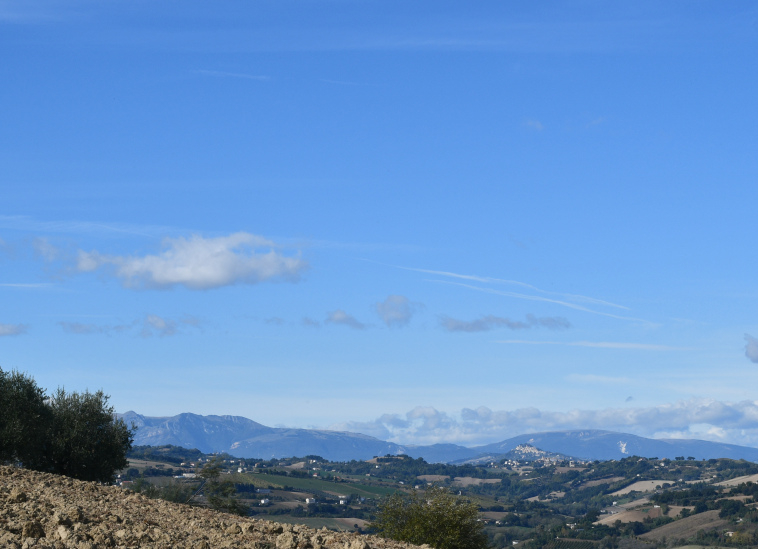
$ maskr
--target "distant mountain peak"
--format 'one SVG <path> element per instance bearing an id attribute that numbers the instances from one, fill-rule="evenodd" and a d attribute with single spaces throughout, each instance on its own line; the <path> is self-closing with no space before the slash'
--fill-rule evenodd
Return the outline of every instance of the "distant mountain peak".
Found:
<path id="1" fill-rule="evenodd" d="M 453 444 L 436 444 L 429 446 L 401 445 L 380 440 L 364 434 L 324 430 L 281 428 L 271 428 L 241 416 L 223 415 L 204 416 L 185 412 L 172 417 L 149 417 L 130 411 L 120 415 L 128 424 L 132 423 L 137 426 L 135 445 L 148 445 L 157 446 L 169 444 L 197 449 L 205 453 L 225 452 L 238 457 L 278 458 L 311 455 L 318 455 L 333 461 L 348 461 L 354 459 L 369 459 L 376 456 L 405 454 L 414 458 L 421 457 L 430 462 L 460 462 L 485 460 L 496 461 L 513 452 L 511 459 L 525 459 L 529 456 L 561 456 L 584 460 L 600 460 L 619 459 L 630 456 L 670 458 L 685 455 L 701 459 L 721 458 L 742 459 L 758 462 L 758 449 L 735 445 L 697 440 L 667 439 L 650 439 L 634 435 L 603 430 L 575 430 L 546 432 L 521 435 L 496 443 L 469 448 Z"/>

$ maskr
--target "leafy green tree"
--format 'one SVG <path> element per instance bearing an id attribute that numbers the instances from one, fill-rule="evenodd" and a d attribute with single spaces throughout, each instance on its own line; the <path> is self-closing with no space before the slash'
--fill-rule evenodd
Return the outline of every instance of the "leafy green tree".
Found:
<path id="1" fill-rule="evenodd" d="M 202 491 L 209 506 L 214 509 L 230 513 L 241 515 L 248 515 L 249 509 L 238 499 L 236 489 L 234 483 L 230 480 L 221 480 L 221 460 L 217 457 L 205 464 L 199 475 L 204 479 Z"/>
<path id="2" fill-rule="evenodd" d="M 52 414 L 45 402 L 45 391 L 37 385 L 33 378 L 16 371 L 7 372 L 0 369 L 0 462 L 20 462 L 29 468 L 38 468 L 43 460 Z"/>
<path id="3" fill-rule="evenodd" d="M 111 482 L 117 471 L 125 468 L 128 464 L 126 454 L 132 445 L 134 429 L 127 426 L 123 420 L 114 418 L 114 408 L 108 405 L 109 397 L 102 392 L 66 393 L 63 388 L 59 388 L 50 399 L 49 406 L 52 412 L 52 419 L 46 469 L 51 472 L 91 481 Z"/>
<path id="4" fill-rule="evenodd" d="M 190 485 L 179 482 L 170 482 L 164 485 L 158 486 L 147 481 L 144 477 L 140 477 L 135 481 L 131 488 L 134 492 L 140 493 L 152 499 L 161 499 L 167 501 L 178 503 L 186 503 L 193 495 L 194 489 Z"/>
<path id="5" fill-rule="evenodd" d="M 487 547 L 487 536 L 484 530 L 484 523 L 479 520 L 479 510 L 476 504 L 464 498 L 452 494 L 443 487 L 433 486 L 427 490 L 408 493 L 397 492 L 385 498 L 379 506 L 377 519 L 371 524 L 371 528 L 381 536 L 418 545 L 428 544 L 437 549 L 482 549 Z"/>

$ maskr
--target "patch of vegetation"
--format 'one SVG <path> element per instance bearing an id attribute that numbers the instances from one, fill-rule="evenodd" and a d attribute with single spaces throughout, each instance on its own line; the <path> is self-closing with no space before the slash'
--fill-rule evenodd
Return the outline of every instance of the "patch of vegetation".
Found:
<path id="1" fill-rule="evenodd" d="M 475 509 L 490 549 L 506 549 L 516 541 L 522 549 L 563 548 L 638 549 L 678 547 L 690 543 L 729 547 L 758 547 L 758 510 L 751 504 L 758 493 L 758 485 L 749 482 L 730 487 L 714 483 L 758 472 L 757 464 L 732 460 L 648 459 L 635 456 L 616 461 L 582 463 L 580 467 L 571 467 L 568 461 L 541 461 L 498 463 L 480 467 L 431 464 L 404 456 L 386 456 L 363 462 L 331 463 L 317 456 L 266 460 L 247 460 L 220 455 L 221 474 L 235 485 L 237 497 L 250 507 L 251 514 L 296 522 L 359 530 L 363 521 L 376 522 L 385 502 L 391 499 L 417 498 L 421 501 L 440 488 L 457 497 L 467 500 Z M 696 522 L 684 523 L 678 532 L 686 539 L 666 539 L 660 532 L 667 532 L 687 515 Z M 616 493 L 642 480 L 649 492 Z M 171 470 L 176 464 L 167 462 L 165 468 L 151 461 L 144 472 Z M 703 526 L 717 519 L 717 527 L 701 532 L 697 516 L 703 512 Z M 158 484 L 159 491 L 166 478 L 144 476 L 144 480 Z M 214 456 L 194 456 L 193 462 L 205 462 Z M 157 461 L 158 453 L 147 452 L 142 455 Z M 625 517 L 622 506 L 631 508 L 632 517 Z M 174 449 L 166 453 L 181 452 L 187 449 Z M 305 498 L 317 499 L 306 505 Z M 625 520 L 608 520 L 617 516 Z"/>
<path id="2" fill-rule="evenodd" d="M 489 545 L 477 505 L 462 497 L 452 494 L 444 488 L 435 486 L 423 492 L 396 493 L 383 500 L 379 506 L 376 520 L 370 524 L 370 529 L 381 536 L 418 545 L 428 544 L 437 549 L 485 549 Z"/>
<path id="3" fill-rule="evenodd" d="M 132 444 L 134 429 L 115 417 L 113 408 L 108 405 L 109 397 L 102 392 L 68 393 L 61 387 L 49 396 L 31 377 L 16 371 L 6 372 L 0 368 L 0 462 L 20 463 L 27 468 L 69 476 L 80 480 L 110 482 L 114 480 L 116 472 L 127 466 L 126 454 Z"/>

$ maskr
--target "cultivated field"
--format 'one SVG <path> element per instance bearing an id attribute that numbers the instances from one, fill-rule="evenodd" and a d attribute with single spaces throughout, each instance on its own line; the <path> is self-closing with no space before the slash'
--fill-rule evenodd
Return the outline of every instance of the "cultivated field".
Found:
<path id="1" fill-rule="evenodd" d="M 747 476 L 743 476 L 716 483 L 713 484 L 716 486 L 736 486 L 743 483 L 750 482 L 754 483 L 758 482 L 758 475 L 749 475 Z"/>
<path id="2" fill-rule="evenodd" d="M 655 529 L 638 537 L 642 539 L 654 541 L 659 541 L 664 538 L 671 539 L 687 539 L 696 535 L 699 530 L 708 531 L 721 528 L 725 528 L 730 524 L 726 520 L 719 518 L 719 510 L 711 510 L 678 520 Z"/>
<path id="3" fill-rule="evenodd" d="M 469 477 L 455 477 L 453 483 L 453 484 L 464 487 L 485 484 L 493 484 L 500 483 L 502 479 L 484 479 Z"/>
<path id="4" fill-rule="evenodd" d="M 386 486 L 379 486 L 351 483 L 336 483 L 315 478 L 306 478 L 288 477 L 261 473 L 257 474 L 236 475 L 241 479 L 234 482 L 243 482 L 253 484 L 258 487 L 264 488 L 270 486 L 282 488 L 288 486 L 300 490 L 332 493 L 336 492 L 341 495 L 376 498 L 396 492 L 397 488 Z"/>
<path id="5" fill-rule="evenodd" d="M 579 488 L 585 488 L 597 486 L 605 484 L 611 484 L 618 481 L 625 480 L 625 477 L 616 476 L 616 477 L 588 481 L 582 484 Z"/>
<path id="6" fill-rule="evenodd" d="M 659 480 L 647 480 L 645 481 L 638 481 L 626 487 L 611 494 L 615 496 L 628 494 L 633 491 L 642 492 L 654 491 L 658 485 L 659 487 L 666 483 L 671 484 L 671 481 Z"/>

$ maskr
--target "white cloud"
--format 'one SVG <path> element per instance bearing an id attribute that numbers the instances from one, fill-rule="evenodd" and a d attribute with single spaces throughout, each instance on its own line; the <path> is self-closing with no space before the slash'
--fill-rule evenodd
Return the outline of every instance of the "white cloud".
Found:
<path id="1" fill-rule="evenodd" d="M 573 382 L 584 383 L 616 384 L 628 384 L 632 382 L 632 379 L 627 377 L 622 377 L 602 376 L 591 374 L 569 374 L 566 379 Z M 630 396 L 627 401 L 631 400 Z"/>
<path id="2" fill-rule="evenodd" d="M 198 74 L 219 77 L 225 77 L 243 79 L 259 81 L 266 81 L 270 80 L 270 77 L 265 75 L 257 75 L 245 73 L 227 72 L 223 71 L 207 70 L 195 70 L 194 72 Z"/>
<path id="3" fill-rule="evenodd" d="M 362 330 L 367 328 L 367 325 L 360 322 L 356 318 L 342 310 L 336 310 L 329 313 L 325 322 L 327 323 L 343 325 L 356 329 Z"/>
<path id="4" fill-rule="evenodd" d="M 544 126 L 540 121 L 536 120 L 529 119 L 524 122 L 525 126 L 534 130 L 538 131 L 542 131 L 544 128 Z"/>
<path id="5" fill-rule="evenodd" d="M 606 317 L 643 323 L 652 327 L 657 325 L 645 319 L 620 315 L 600 310 L 597 307 L 607 307 L 629 311 L 628 307 L 604 300 L 583 295 L 549 291 L 538 288 L 530 284 L 514 280 L 463 274 L 450 272 L 415 268 L 392 265 L 393 267 L 405 270 L 431 274 L 457 280 L 463 280 L 467 282 L 458 282 L 447 280 L 429 280 L 433 282 L 453 285 L 484 293 L 519 299 L 553 304 L 596 315 L 606 316 Z M 510 285 L 522 288 L 526 293 L 501 290 L 493 288 L 475 285 L 469 282 L 476 282 L 491 285 Z M 593 308 L 588 308 L 585 304 L 593 305 Z"/>
<path id="6" fill-rule="evenodd" d="M 303 317 L 302 322 L 303 325 L 307 327 L 320 327 L 320 323 L 316 320 L 309 317 Z"/>
<path id="7" fill-rule="evenodd" d="M 205 238 L 196 235 L 189 238 L 164 238 L 163 243 L 164 251 L 159 254 L 134 257 L 105 255 L 95 251 L 89 252 L 79 251 L 77 269 L 81 272 L 94 271 L 102 267 L 109 267 L 127 288 L 155 288 L 159 289 L 181 286 L 195 290 L 202 290 L 237 284 L 253 284 L 269 280 L 282 280 L 297 281 L 308 263 L 298 257 L 284 255 L 277 250 L 274 243 L 261 237 L 240 231 L 225 237 Z"/>
<path id="8" fill-rule="evenodd" d="M 147 314 L 142 318 L 126 324 L 110 325 L 101 325 L 72 322 L 58 322 L 65 333 L 77 335 L 126 333 L 131 332 L 145 338 L 155 335 L 162 337 L 175 335 L 180 332 L 180 327 L 185 326 L 202 329 L 202 321 L 196 317 L 189 315 L 184 315 L 179 320 L 162 317 L 154 314 Z"/>
<path id="9" fill-rule="evenodd" d="M 758 444 L 758 401 L 724 402 L 708 399 L 692 399 L 669 404 L 640 408 L 611 408 L 599 410 L 571 410 L 566 412 L 544 411 L 535 408 L 495 411 L 485 407 L 474 409 L 465 408 L 455 415 L 440 411 L 432 407 L 418 407 L 404 414 L 384 414 L 372 422 L 349 422 L 336 425 L 331 428 L 360 432 L 402 444 L 429 444 L 446 442 L 473 445 L 497 442 L 523 433 L 578 429 L 600 429 L 624 432 L 655 438 L 698 438 L 745 445 Z"/>
<path id="10" fill-rule="evenodd" d="M 671 351 L 692 350 L 692 348 L 653 344 L 622 342 L 602 342 L 580 341 L 569 342 L 549 341 L 513 340 L 501 340 L 500 343 L 513 344 L 538 345 L 557 345 L 596 348 L 617 349 L 642 350 L 655 351 Z"/>
<path id="11" fill-rule="evenodd" d="M 745 348 L 745 356 L 754 363 L 758 363 L 758 339 L 753 337 L 748 334 L 745 334 L 746 345 Z"/>
<path id="12" fill-rule="evenodd" d="M 141 333 L 142 337 L 150 337 L 153 335 L 157 335 L 161 337 L 175 335 L 177 332 L 176 322 L 170 319 L 166 319 L 153 314 L 147 314 L 143 322 L 143 327 Z"/>
<path id="13" fill-rule="evenodd" d="M 390 295 L 382 302 L 376 303 L 375 307 L 377 313 L 385 324 L 389 327 L 399 327 L 407 325 L 413 315 L 422 305 L 410 301 L 407 297 L 400 295 Z"/>
<path id="14" fill-rule="evenodd" d="M 59 250 L 44 237 L 37 237 L 32 242 L 32 246 L 36 254 L 44 260 L 50 262 L 55 261 L 59 256 Z"/>
<path id="15" fill-rule="evenodd" d="M 5 336 L 11 336 L 20 335 L 26 333 L 28 329 L 28 326 L 21 324 L 6 324 L 0 323 L 0 337 Z"/>
<path id="16" fill-rule="evenodd" d="M 286 322 L 283 318 L 274 316 L 276 317 L 271 317 L 264 319 L 265 324 L 276 325 L 282 325 Z"/>
<path id="17" fill-rule="evenodd" d="M 87 334 L 102 333 L 108 331 L 108 327 L 74 322 L 59 322 L 59 324 L 63 330 L 67 333 L 80 335 Z"/>
<path id="18" fill-rule="evenodd" d="M 541 294 L 559 296 L 563 299 L 576 302 L 582 302 L 628 310 L 628 307 L 592 297 L 582 295 L 557 292 L 545 290 L 524 282 L 514 280 L 483 276 L 456 273 L 445 271 L 433 270 L 399 266 L 393 266 L 400 269 L 442 276 L 457 279 L 489 284 L 512 285 L 520 287 Z M 518 297 L 528 299 L 532 297 L 528 295 L 515 294 L 511 297 Z M 561 302 L 549 301 L 561 304 Z"/>
<path id="19" fill-rule="evenodd" d="M 517 330 L 528 329 L 536 327 L 543 327 L 552 330 L 557 330 L 568 329 L 571 325 L 568 320 L 562 317 L 543 317 L 539 318 L 528 314 L 525 321 L 515 321 L 507 318 L 499 317 L 492 315 L 483 316 L 478 319 L 471 321 L 465 321 L 452 318 L 442 314 L 439 318 L 441 326 L 446 330 L 452 332 L 480 332 L 498 328 L 506 328 L 512 330 Z"/>

